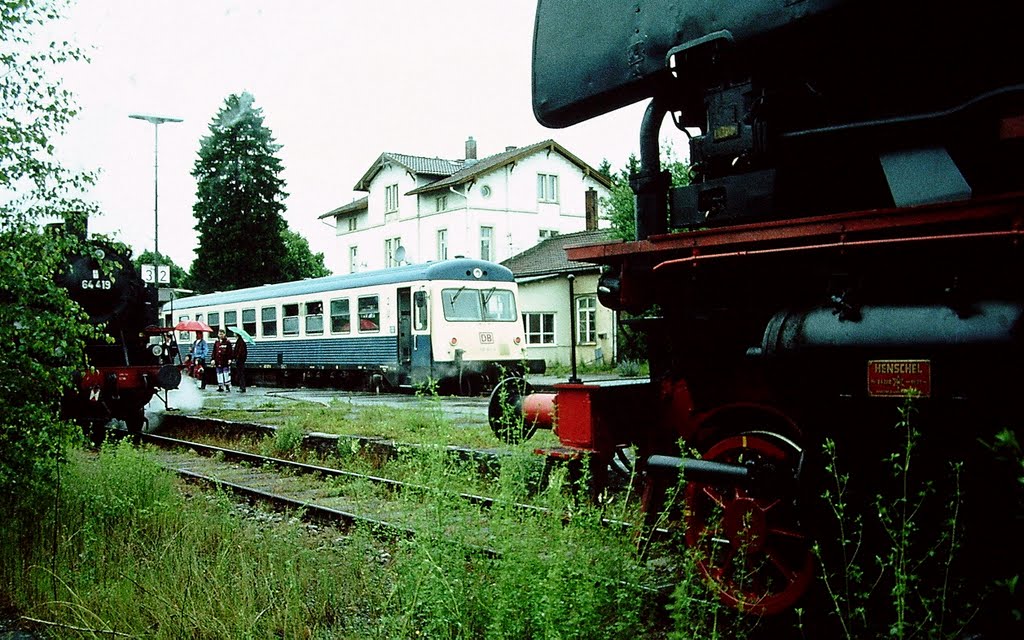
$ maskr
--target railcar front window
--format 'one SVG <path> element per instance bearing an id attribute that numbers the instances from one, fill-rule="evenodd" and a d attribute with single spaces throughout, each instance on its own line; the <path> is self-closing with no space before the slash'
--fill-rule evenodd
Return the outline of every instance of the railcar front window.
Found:
<path id="1" fill-rule="evenodd" d="M 482 292 L 482 296 L 485 313 L 485 319 L 491 321 L 515 321 L 518 317 L 514 298 L 511 291 L 493 288 Z"/>
<path id="2" fill-rule="evenodd" d="M 457 322 L 504 321 L 516 321 L 518 317 L 513 296 L 511 291 L 494 288 L 483 290 L 462 287 L 455 289 L 442 289 L 442 308 L 446 320 Z"/>

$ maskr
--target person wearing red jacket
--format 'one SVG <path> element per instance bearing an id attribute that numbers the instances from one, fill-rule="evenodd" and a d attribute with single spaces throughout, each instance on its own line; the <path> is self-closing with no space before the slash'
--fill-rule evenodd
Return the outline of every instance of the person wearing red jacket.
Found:
<path id="1" fill-rule="evenodd" d="M 233 349 L 231 344 L 228 340 L 224 330 L 220 330 L 218 334 L 218 339 L 214 347 L 213 354 L 213 358 L 216 368 L 218 387 L 219 392 L 230 391 L 230 366 L 233 354 Z"/>

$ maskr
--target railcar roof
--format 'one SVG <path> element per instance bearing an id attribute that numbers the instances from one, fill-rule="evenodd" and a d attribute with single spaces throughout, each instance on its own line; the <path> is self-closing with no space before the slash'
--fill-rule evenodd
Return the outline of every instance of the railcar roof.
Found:
<path id="1" fill-rule="evenodd" d="M 492 282 L 515 282 L 511 270 L 495 263 L 470 259 L 454 259 L 443 261 L 397 267 L 370 272 L 331 276 L 193 296 L 174 300 L 174 310 L 180 310 L 211 305 L 224 305 L 275 298 L 319 293 L 331 291 L 426 280 L 458 280 Z M 478 278 L 473 275 L 474 268 L 480 268 L 484 275 Z"/>

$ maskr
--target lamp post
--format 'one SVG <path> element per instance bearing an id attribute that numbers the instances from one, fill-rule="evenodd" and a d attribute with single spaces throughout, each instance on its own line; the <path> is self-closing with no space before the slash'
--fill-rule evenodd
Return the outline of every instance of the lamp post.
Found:
<path id="1" fill-rule="evenodd" d="M 154 125 L 154 252 L 158 270 L 160 257 L 158 243 L 158 133 L 159 125 L 165 123 L 176 123 L 184 121 L 179 118 L 149 115 L 135 114 L 130 114 L 129 118 L 147 121 Z"/>

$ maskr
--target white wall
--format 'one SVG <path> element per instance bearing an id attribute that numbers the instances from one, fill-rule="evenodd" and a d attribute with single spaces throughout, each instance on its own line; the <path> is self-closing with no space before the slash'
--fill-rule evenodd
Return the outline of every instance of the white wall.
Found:
<path id="1" fill-rule="evenodd" d="M 575 306 L 570 307 L 568 280 L 564 274 L 530 282 L 519 282 L 520 313 L 555 313 L 555 345 L 536 345 L 527 343 L 527 356 L 532 359 L 542 358 L 550 365 L 571 365 L 571 322 L 570 309 L 574 310 Z M 598 303 L 596 313 L 595 324 L 598 337 L 596 343 L 577 345 L 577 364 L 592 363 L 599 349 L 605 362 L 613 362 L 615 357 L 615 312 Z M 597 274 L 579 274 L 574 281 L 574 293 L 577 297 L 585 295 L 596 295 L 598 279 Z"/>
<path id="2" fill-rule="evenodd" d="M 475 183 L 450 190 L 408 197 L 404 194 L 424 184 L 425 180 L 415 181 L 405 168 L 395 164 L 387 165 L 375 176 L 370 185 L 367 214 L 359 214 L 357 232 L 348 232 L 347 218 L 340 219 L 338 226 L 338 263 L 343 265 L 342 273 L 348 273 L 349 246 L 359 245 L 360 271 L 385 267 L 384 239 L 400 237 L 410 263 L 437 260 L 436 236 L 439 229 L 448 230 L 448 256 L 480 257 L 480 227 L 492 227 L 493 260 L 500 262 L 533 246 L 540 241 L 540 230 L 553 230 L 563 234 L 585 230 L 585 191 L 590 188 L 596 189 L 600 198 L 608 197 L 608 191 L 596 179 L 585 177 L 580 169 L 559 153 L 543 150 L 512 165 L 499 168 L 478 178 Z M 539 203 L 537 197 L 537 173 L 559 176 L 558 203 Z M 399 214 L 385 217 L 385 189 L 391 184 L 399 184 Z M 447 195 L 447 209 L 441 213 L 435 210 L 438 195 Z"/>

